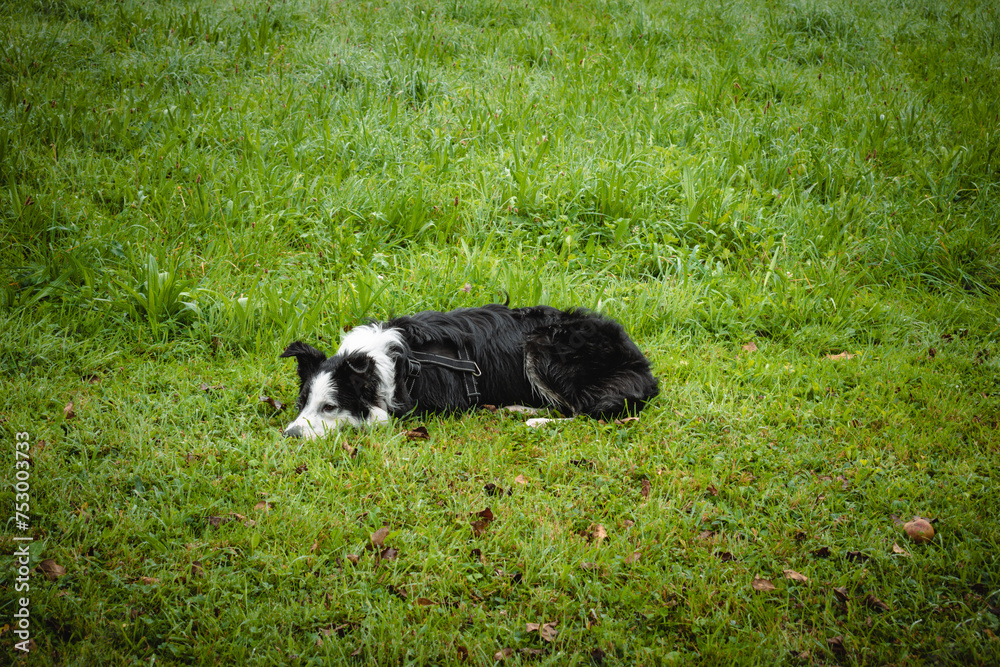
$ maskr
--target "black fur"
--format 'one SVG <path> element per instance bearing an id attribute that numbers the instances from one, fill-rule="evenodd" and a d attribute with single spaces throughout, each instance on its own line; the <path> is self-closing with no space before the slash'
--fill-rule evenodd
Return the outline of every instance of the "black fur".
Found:
<path id="1" fill-rule="evenodd" d="M 371 356 L 347 350 L 328 359 L 318 350 L 299 342 L 292 343 L 281 356 L 296 357 L 301 384 L 299 408 L 303 409 L 311 380 L 320 370 L 332 372 L 337 404 L 363 423 L 370 408 L 379 407 L 397 418 L 412 412 L 421 413 L 465 411 L 483 404 L 498 405 L 519 404 L 537 407 L 553 407 L 566 414 L 606 418 L 635 414 L 658 393 L 658 384 L 650 370 L 650 363 L 616 321 L 582 310 L 563 311 L 546 306 L 511 309 L 501 304 L 446 312 L 426 311 L 394 319 L 379 325 L 384 330 L 398 330 L 400 339 L 384 349 L 394 368 L 394 387 L 383 387 L 382 395 L 392 399 L 378 402 L 380 375 Z M 425 363 L 416 377 L 409 377 L 413 352 L 423 352 L 458 360 L 462 350 L 482 371 L 476 382 L 480 396 L 470 398 L 463 372 Z"/>

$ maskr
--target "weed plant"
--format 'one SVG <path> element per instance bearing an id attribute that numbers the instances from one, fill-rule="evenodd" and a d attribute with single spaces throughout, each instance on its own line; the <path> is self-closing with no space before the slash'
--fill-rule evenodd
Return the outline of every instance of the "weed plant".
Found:
<path id="1" fill-rule="evenodd" d="M 569 2 L 261 0 L 235 4 L 182 1 L 26 0 L 0 3 L 0 347 L 4 553 L 31 534 L 31 654 L 14 649 L 15 570 L 0 567 L 0 650 L 19 664 L 326 664 L 354 659 L 374 664 L 997 664 L 1000 660 L 1000 466 L 1000 307 L 1000 11 L 976 0 L 658 2 L 583 0 Z M 297 393 L 295 371 L 276 356 L 293 339 L 334 350 L 343 330 L 371 318 L 507 300 L 516 305 L 584 306 L 620 319 L 651 358 L 663 392 L 636 423 L 606 424 L 581 419 L 532 430 L 517 413 L 485 411 L 302 442 L 281 438 Z M 31 435 L 30 531 L 14 523 L 15 434 Z M 910 543 L 899 525 L 916 516 L 933 519 L 937 534 L 927 545 Z"/>

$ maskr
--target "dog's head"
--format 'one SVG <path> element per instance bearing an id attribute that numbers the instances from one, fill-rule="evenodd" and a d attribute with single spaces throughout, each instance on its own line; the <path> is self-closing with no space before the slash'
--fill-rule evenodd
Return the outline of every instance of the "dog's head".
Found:
<path id="1" fill-rule="evenodd" d="M 380 399 L 383 392 L 375 361 L 371 355 L 363 351 L 343 352 L 329 358 L 322 352 L 304 343 L 294 342 L 279 356 L 283 358 L 293 357 L 297 359 L 300 388 L 297 406 L 299 414 L 284 430 L 285 436 L 312 438 L 320 437 L 347 425 L 358 426 L 387 420 L 387 414 Z"/>

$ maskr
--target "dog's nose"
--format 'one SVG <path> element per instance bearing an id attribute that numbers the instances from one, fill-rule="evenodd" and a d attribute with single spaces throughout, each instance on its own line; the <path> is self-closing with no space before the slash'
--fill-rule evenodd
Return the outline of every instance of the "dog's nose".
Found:
<path id="1" fill-rule="evenodd" d="M 297 425 L 291 425 L 282 432 L 285 437 L 301 437 L 302 433 L 300 427 Z"/>

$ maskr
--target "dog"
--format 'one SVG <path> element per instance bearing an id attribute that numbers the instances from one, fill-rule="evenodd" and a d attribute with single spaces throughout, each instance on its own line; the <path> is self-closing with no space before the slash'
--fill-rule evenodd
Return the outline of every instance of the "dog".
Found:
<path id="1" fill-rule="evenodd" d="M 520 404 L 538 408 L 553 408 L 565 414 L 607 418 L 637 414 L 658 392 L 658 382 L 651 372 L 650 363 L 617 321 L 582 309 L 562 310 L 547 306 L 510 308 L 503 303 L 443 312 L 425 311 L 379 323 L 361 325 L 348 332 L 335 356 L 328 358 L 322 351 L 296 340 L 279 357 L 297 359 L 300 384 L 297 417 L 282 432 L 288 437 L 318 438 L 346 425 L 363 426 L 410 414 L 465 412 L 478 406 Z"/>

